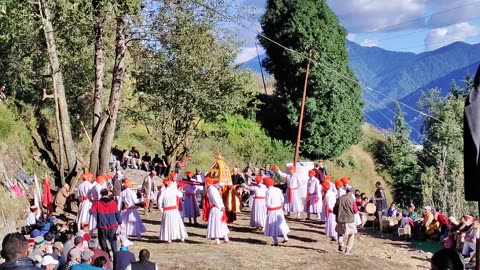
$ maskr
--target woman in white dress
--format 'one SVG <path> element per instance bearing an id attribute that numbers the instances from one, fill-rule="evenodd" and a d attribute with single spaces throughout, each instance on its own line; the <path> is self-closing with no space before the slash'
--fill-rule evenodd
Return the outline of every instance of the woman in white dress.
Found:
<path id="1" fill-rule="evenodd" d="M 267 208 L 267 213 L 265 229 L 264 235 L 267 236 L 273 237 L 274 245 L 277 246 L 278 244 L 278 235 L 284 238 L 283 243 L 287 242 L 288 238 L 287 233 L 290 231 L 285 219 L 283 211 L 282 206 L 284 199 L 282 191 L 278 188 L 273 186 L 275 181 L 269 177 L 264 178 L 264 182 L 267 188 L 266 195 L 265 203 Z"/>
<path id="2" fill-rule="evenodd" d="M 215 244 L 220 244 L 220 238 L 224 238 L 225 243 L 229 242 L 228 234 L 229 230 L 227 225 L 227 221 L 225 213 L 225 207 L 221 197 L 218 189 L 214 185 L 214 181 L 210 178 L 207 177 L 205 180 L 207 187 L 208 196 L 210 207 L 208 218 L 207 235 L 207 239 L 215 239 Z"/>
<path id="3" fill-rule="evenodd" d="M 163 212 L 161 225 L 160 232 L 160 240 L 165 241 L 169 243 L 173 240 L 180 239 L 183 243 L 186 237 L 188 237 L 184 224 L 177 205 L 178 199 L 176 198 L 180 198 L 184 195 L 177 188 L 171 185 L 171 182 L 168 178 L 163 181 L 165 188 L 162 192 L 159 197 L 158 204 L 160 211 Z"/>
<path id="4" fill-rule="evenodd" d="M 263 176 L 258 176 L 254 179 L 256 180 L 256 185 L 250 185 L 242 184 L 242 188 L 247 189 L 245 190 L 253 191 L 255 196 L 254 201 L 251 211 L 250 227 L 254 227 L 258 230 L 263 230 L 265 227 L 265 222 L 267 213 L 267 209 L 265 203 L 265 198 L 267 189 L 265 185 L 261 183 L 263 182 Z"/>
<path id="5" fill-rule="evenodd" d="M 136 208 L 137 194 L 133 191 L 130 188 L 132 184 L 130 180 L 127 179 L 124 183 L 125 189 L 121 192 L 120 197 L 120 204 L 124 203 L 124 210 L 121 215 L 122 225 L 124 225 L 126 234 L 128 236 L 135 236 L 139 239 L 141 239 L 141 234 L 147 231 L 140 217 Z"/>
<path id="6" fill-rule="evenodd" d="M 315 171 L 311 170 L 309 172 L 309 178 L 307 182 L 307 195 L 305 203 L 305 211 L 307 214 L 307 220 L 311 219 L 310 218 L 311 214 L 316 214 L 319 220 L 321 219 L 322 207 L 322 198 L 320 181 L 315 177 Z"/>

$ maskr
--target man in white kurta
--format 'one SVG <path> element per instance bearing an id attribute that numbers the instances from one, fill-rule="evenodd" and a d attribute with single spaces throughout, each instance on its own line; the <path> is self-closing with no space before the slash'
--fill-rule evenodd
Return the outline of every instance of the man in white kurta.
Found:
<path id="1" fill-rule="evenodd" d="M 311 214 L 316 214 L 319 220 L 321 219 L 322 205 L 322 198 L 320 181 L 315 177 L 315 171 L 311 170 L 309 172 L 309 178 L 307 182 L 307 192 L 305 204 L 305 211 L 307 214 L 307 220 L 311 219 L 310 218 Z"/>
<path id="2" fill-rule="evenodd" d="M 282 208 L 282 206 L 284 199 L 282 191 L 278 188 L 274 187 L 274 181 L 269 177 L 264 178 L 264 182 L 267 188 L 266 195 L 265 203 L 267 208 L 267 213 L 265 229 L 264 235 L 273 237 L 274 245 L 277 246 L 278 244 L 278 236 L 282 236 L 284 238 L 283 242 L 287 242 L 288 238 L 287 233 L 290 231 L 285 219 Z"/>
<path id="3" fill-rule="evenodd" d="M 92 206 L 92 199 L 89 195 L 92 188 L 93 175 L 90 173 L 85 173 L 82 177 L 83 181 L 78 187 L 78 193 L 79 207 L 76 221 L 79 231 L 81 228 L 82 224 L 90 222 L 90 215 L 89 211 Z"/>
<path id="4" fill-rule="evenodd" d="M 295 172 L 296 168 L 293 166 L 289 166 L 289 174 L 284 173 L 278 170 L 279 175 L 286 180 L 287 188 L 285 198 L 284 209 L 290 216 L 290 212 L 296 212 L 299 219 L 301 213 L 304 209 L 303 204 L 299 192 L 299 187 L 300 181 L 298 177 Z"/>
<path id="5" fill-rule="evenodd" d="M 332 186 L 331 186 L 329 181 L 325 181 L 322 185 L 322 188 L 326 190 L 324 201 L 325 205 L 326 219 L 326 236 L 330 237 L 332 241 L 336 241 L 337 239 L 337 232 L 335 231 L 336 225 L 336 218 L 334 214 L 333 213 L 333 209 L 335 205 L 337 197 L 337 194 L 333 191 Z"/>
<path id="6" fill-rule="evenodd" d="M 225 207 L 222 199 L 220 195 L 219 191 L 214 185 L 214 181 L 210 178 L 206 178 L 205 182 L 207 186 L 208 197 L 210 208 L 208 217 L 207 236 L 208 239 L 215 239 L 215 244 L 220 244 L 220 238 L 224 238 L 225 243 L 229 242 L 228 234 L 229 232 L 225 212 Z"/>
<path id="7" fill-rule="evenodd" d="M 258 175 L 255 179 L 257 184 L 253 185 L 247 185 L 244 183 L 242 184 L 242 188 L 254 192 L 254 200 L 251 212 L 250 226 L 262 231 L 265 227 L 265 222 L 266 218 L 267 210 L 265 203 L 265 198 L 267 189 L 263 183 L 263 177 Z"/>
<path id="8" fill-rule="evenodd" d="M 161 225 L 160 232 L 160 240 L 165 241 L 169 243 L 173 240 L 179 239 L 183 242 L 188 236 L 181 216 L 177 205 L 178 198 L 180 198 L 184 195 L 178 189 L 171 185 L 170 180 L 166 179 L 163 182 L 165 188 L 162 192 L 159 197 L 158 204 L 160 211 L 163 212 Z"/>
<path id="9" fill-rule="evenodd" d="M 125 231 L 127 236 L 137 236 L 138 239 L 141 239 L 141 234 L 147 231 L 138 213 L 136 205 L 137 200 L 137 194 L 130 188 L 132 184 L 130 180 L 127 179 L 124 183 L 125 189 L 121 192 L 120 197 L 120 203 L 124 205 L 124 210 L 121 215 L 122 225 L 126 226 L 125 227 Z"/>
<path id="10" fill-rule="evenodd" d="M 184 195 L 183 212 L 183 217 L 188 218 L 189 220 L 189 224 L 192 224 L 192 219 L 194 220 L 194 224 L 198 226 L 197 217 L 200 216 L 200 211 L 198 202 L 196 198 L 196 194 L 198 187 L 199 186 L 194 183 L 196 182 L 189 182 L 185 181 L 183 182 L 184 186 L 183 189 L 185 193 Z"/>

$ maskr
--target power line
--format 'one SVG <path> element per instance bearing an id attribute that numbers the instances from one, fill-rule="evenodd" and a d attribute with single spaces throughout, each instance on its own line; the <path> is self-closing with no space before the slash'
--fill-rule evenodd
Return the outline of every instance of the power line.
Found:
<path id="1" fill-rule="evenodd" d="M 384 30 L 393 28 L 397 26 L 401 25 L 420 20 L 429 18 L 442 14 L 444 14 L 451 11 L 465 7 L 479 3 L 480 3 L 480 1 L 475 1 L 470 3 L 459 6 L 454 7 L 449 9 L 427 15 L 413 19 L 405 21 L 391 25 L 384 27 L 376 29 L 373 31 L 367 33 L 370 33 L 379 32 Z"/>

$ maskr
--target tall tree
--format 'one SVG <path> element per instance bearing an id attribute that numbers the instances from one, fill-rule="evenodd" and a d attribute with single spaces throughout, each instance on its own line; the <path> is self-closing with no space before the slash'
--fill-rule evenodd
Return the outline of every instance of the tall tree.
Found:
<path id="1" fill-rule="evenodd" d="M 303 0 L 299 1 L 281 0 L 268 0 L 265 13 L 261 20 L 263 35 L 286 46 L 302 54 L 293 53 L 264 38 L 259 37 L 260 42 L 266 50 L 267 56 L 263 63 L 268 72 L 274 75 L 276 82 L 276 93 L 282 100 L 284 105 L 288 110 L 290 125 L 283 127 L 288 130 L 298 126 L 299 114 L 307 61 L 305 56 L 310 47 L 314 49 L 313 63 L 311 68 L 306 99 L 301 149 L 303 153 L 313 157 L 329 157 L 338 156 L 343 150 L 356 143 L 361 133 L 361 126 L 363 119 L 360 85 L 356 82 L 355 76 L 348 66 L 348 54 L 345 46 L 346 40 L 346 31 L 339 24 L 338 20 L 327 4 L 325 0 Z M 354 82 L 341 78 L 339 74 L 352 78 Z"/>
<path id="2" fill-rule="evenodd" d="M 169 165 L 188 150 L 188 140 L 194 138 L 199 124 L 203 121 L 214 121 L 217 116 L 241 111 L 256 94 L 248 86 L 252 80 L 250 75 L 241 71 L 233 64 L 236 54 L 235 48 L 227 40 L 223 40 L 225 34 L 217 29 L 217 19 L 214 14 L 195 4 L 196 1 L 160 1 L 157 16 L 153 19 L 155 43 L 150 43 L 147 47 L 139 46 L 144 57 L 139 66 L 139 70 L 135 77 L 139 100 L 132 112 L 137 118 L 146 124 L 151 136 L 160 142 L 167 157 Z"/>
<path id="3" fill-rule="evenodd" d="M 409 138 L 411 130 L 404 118 L 404 114 L 397 102 L 397 114 L 395 118 L 395 122 L 394 133 L 388 138 L 386 146 L 386 152 L 387 168 L 393 179 L 393 190 L 394 200 L 398 205 L 405 206 L 411 203 L 418 205 L 422 202 L 422 197 L 421 186 L 419 176 L 419 167 L 417 163 L 417 156 L 414 149 L 414 146 Z"/>
<path id="4" fill-rule="evenodd" d="M 42 20 L 43 27 L 51 69 L 53 81 L 53 85 L 57 100 L 61 124 L 60 123 L 63 141 L 58 142 L 64 145 L 65 153 L 69 170 L 72 173 L 76 168 L 76 150 L 71 130 L 70 119 L 66 98 L 62 72 L 60 66 L 52 22 L 50 14 L 50 9 L 46 0 L 38 0 L 39 10 Z"/>

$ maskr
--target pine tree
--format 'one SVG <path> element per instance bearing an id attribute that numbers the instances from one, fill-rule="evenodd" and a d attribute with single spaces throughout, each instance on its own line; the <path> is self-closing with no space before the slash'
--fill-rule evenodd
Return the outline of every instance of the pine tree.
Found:
<path id="1" fill-rule="evenodd" d="M 285 121 L 284 129 L 295 129 L 298 125 L 299 114 L 307 61 L 305 56 L 309 49 L 313 48 L 312 64 L 309 79 L 303 124 L 301 149 L 303 153 L 311 157 L 322 157 L 326 158 L 337 156 L 344 150 L 357 142 L 361 132 L 361 125 L 363 121 L 361 91 L 353 73 L 348 66 L 348 54 L 346 48 L 346 31 L 340 26 L 337 18 L 327 5 L 325 0 L 303 0 L 299 1 L 283 0 L 268 0 L 265 13 L 261 20 L 263 35 L 268 37 L 302 54 L 295 53 L 284 49 L 268 40 L 260 37 L 260 42 L 266 50 L 267 57 L 264 61 L 265 69 L 275 77 L 276 83 L 276 94 L 281 98 L 283 106 L 288 110 L 289 122 Z M 348 81 L 343 76 L 354 79 Z"/>
<path id="2" fill-rule="evenodd" d="M 421 186 L 418 175 L 419 169 L 417 162 L 417 156 L 414 150 L 414 147 L 409 138 L 411 130 L 404 118 L 404 114 L 397 102 L 397 114 L 395 118 L 395 125 L 393 135 L 389 137 L 387 144 L 387 168 L 393 179 L 393 190 L 394 200 L 398 205 L 405 206 L 411 203 L 418 205 L 421 202 L 422 198 Z"/>

